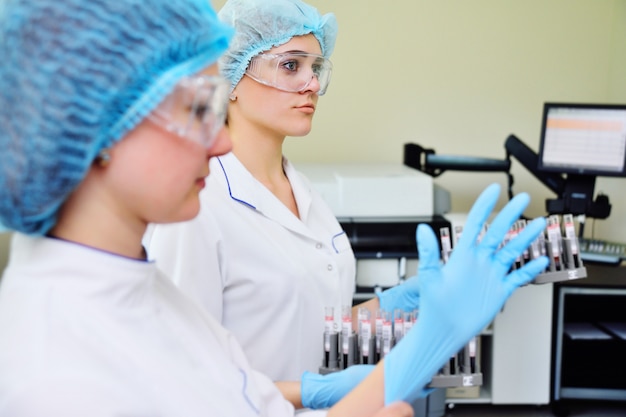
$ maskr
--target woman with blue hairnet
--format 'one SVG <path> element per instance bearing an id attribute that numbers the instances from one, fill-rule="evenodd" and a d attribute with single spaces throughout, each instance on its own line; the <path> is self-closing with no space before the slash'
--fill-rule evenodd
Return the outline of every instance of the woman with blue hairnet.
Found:
<path id="1" fill-rule="evenodd" d="M 0 9 L 0 224 L 13 231 L 9 261 L 0 284 L 0 415 L 14 417 L 53 416 L 291 416 L 307 395 L 326 395 L 323 389 L 303 391 L 298 380 L 287 385 L 290 402 L 268 377 L 253 369 L 236 339 L 202 308 L 181 293 L 144 253 L 141 240 L 149 223 L 183 222 L 194 217 L 200 209 L 199 195 L 209 171 L 209 158 L 229 152 L 232 142 L 223 126 L 230 87 L 217 73 L 216 59 L 225 51 L 233 30 L 219 21 L 207 0 L 3 0 Z M 409 416 L 412 410 L 405 402 L 417 397 L 442 364 L 492 318 L 515 288 L 533 278 L 546 264 L 538 261 L 507 275 L 508 267 L 545 225 L 536 222 L 502 250 L 495 251 L 507 228 L 529 202 L 526 195 L 511 202 L 500 214 L 479 246 L 474 239 L 496 202 L 498 190 L 492 186 L 480 197 L 468 218 L 468 227 L 447 266 L 439 268 L 437 239 L 429 228 L 420 229 L 422 320 L 357 387 L 327 412 L 327 416 Z M 462 310 L 439 307 L 445 299 Z M 323 416 L 326 411 L 308 411 Z"/>
<path id="2" fill-rule="evenodd" d="M 217 16 L 236 29 L 230 47 L 220 60 L 220 72 L 231 82 L 227 128 L 233 143 L 233 152 L 210 160 L 211 174 L 201 195 L 203 202 L 201 212 L 192 222 L 151 226 L 144 240 L 149 253 L 182 290 L 203 306 L 237 337 L 253 366 L 277 381 L 301 380 L 303 406 L 314 408 L 329 407 L 372 371 L 372 365 L 352 366 L 346 371 L 321 377 L 317 373 L 322 361 L 322 343 L 325 307 L 334 307 L 337 323 L 343 306 L 351 306 L 355 283 L 355 259 L 346 235 L 328 206 L 283 154 L 283 145 L 287 136 L 304 136 L 310 132 L 319 97 L 328 90 L 332 69 L 331 57 L 337 34 L 337 23 L 333 14 L 322 15 L 313 7 L 299 0 L 227 0 Z M 365 304 L 374 312 L 380 306 L 389 312 L 397 308 L 410 311 L 418 307 L 420 292 L 417 277 L 387 291 Z"/>

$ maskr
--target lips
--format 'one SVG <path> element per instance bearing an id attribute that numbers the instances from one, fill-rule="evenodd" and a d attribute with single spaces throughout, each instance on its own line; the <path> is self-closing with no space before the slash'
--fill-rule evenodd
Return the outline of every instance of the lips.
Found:
<path id="1" fill-rule="evenodd" d="M 295 108 L 306 113 L 314 113 L 315 111 L 315 106 L 312 104 L 304 104 L 306 105 L 298 106 Z"/>

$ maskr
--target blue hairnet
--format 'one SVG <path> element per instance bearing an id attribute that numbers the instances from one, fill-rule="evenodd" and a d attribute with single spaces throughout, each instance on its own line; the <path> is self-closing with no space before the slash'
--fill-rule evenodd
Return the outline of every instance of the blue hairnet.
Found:
<path id="1" fill-rule="evenodd" d="M 29 234 L 45 234 L 55 223 L 59 207 L 82 180 L 100 150 L 111 146 L 139 123 L 167 94 L 181 77 L 196 73 L 215 62 L 226 49 L 233 30 L 219 21 L 208 0 L 2 0 L 0 12 L 0 224 L 7 228 Z"/>
<path id="2" fill-rule="evenodd" d="M 319 42 L 323 56 L 329 58 L 333 51 L 337 35 L 337 22 L 334 14 L 329 13 L 322 16 L 315 8 L 298 0 L 228 0 L 218 14 L 221 20 L 235 28 L 235 33 L 228 50 L 219 60 L 221 74 L 231 82 L 231 91 L 238 84 L 253 57 L 272 48 L 286 43 L 294 36 L 313 34 Z"/>

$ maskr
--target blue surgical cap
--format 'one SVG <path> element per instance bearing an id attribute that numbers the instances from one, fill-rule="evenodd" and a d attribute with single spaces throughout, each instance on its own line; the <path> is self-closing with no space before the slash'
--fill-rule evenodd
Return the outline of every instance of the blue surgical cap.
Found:
<path id="1" fill-rule="evenodd" d="M 181 77 L 196 73 L 214 63 L 228 46 L 233 30 L 221 22 L 207 0 L 2 0 L 0 12 L 0 223 L 6 228 L 30 234 L 45 234 L 55 223 L 59 208 L 84 177 L 97 154 L 104 148 L 112 146 L 139 123 L 166 96 Z"/>
<path id="2" fill-rule="evenodd" d="M 221 20 L 235 28 L 235 33 L 228 50 L 219 61 L 221 73 L 231 82 L 231 90 L 235 88 L 243 76 L 252 58 L 260 53 L 284 44 L 294 37 L 309 34 L 313 34 L 319 42 L 323 56 L 329 58 L 333 51 L 337 35 L 337 22 L 334 14 L 329 13 L 322 16 L 315 8 L 299 0 L 228 0 L 218 14 Z"/>

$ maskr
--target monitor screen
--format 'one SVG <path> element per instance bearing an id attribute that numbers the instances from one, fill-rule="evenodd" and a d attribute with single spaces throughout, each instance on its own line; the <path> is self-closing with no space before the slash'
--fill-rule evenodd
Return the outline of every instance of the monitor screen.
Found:
<path id="1" fill-rule="evenodd" d="M 599 176 L 626 176 L 626 105 L 553 103 L 545 103 L 544 107 L 539 150 L 538 170 L 568 174 L 575 174 Z"/>

